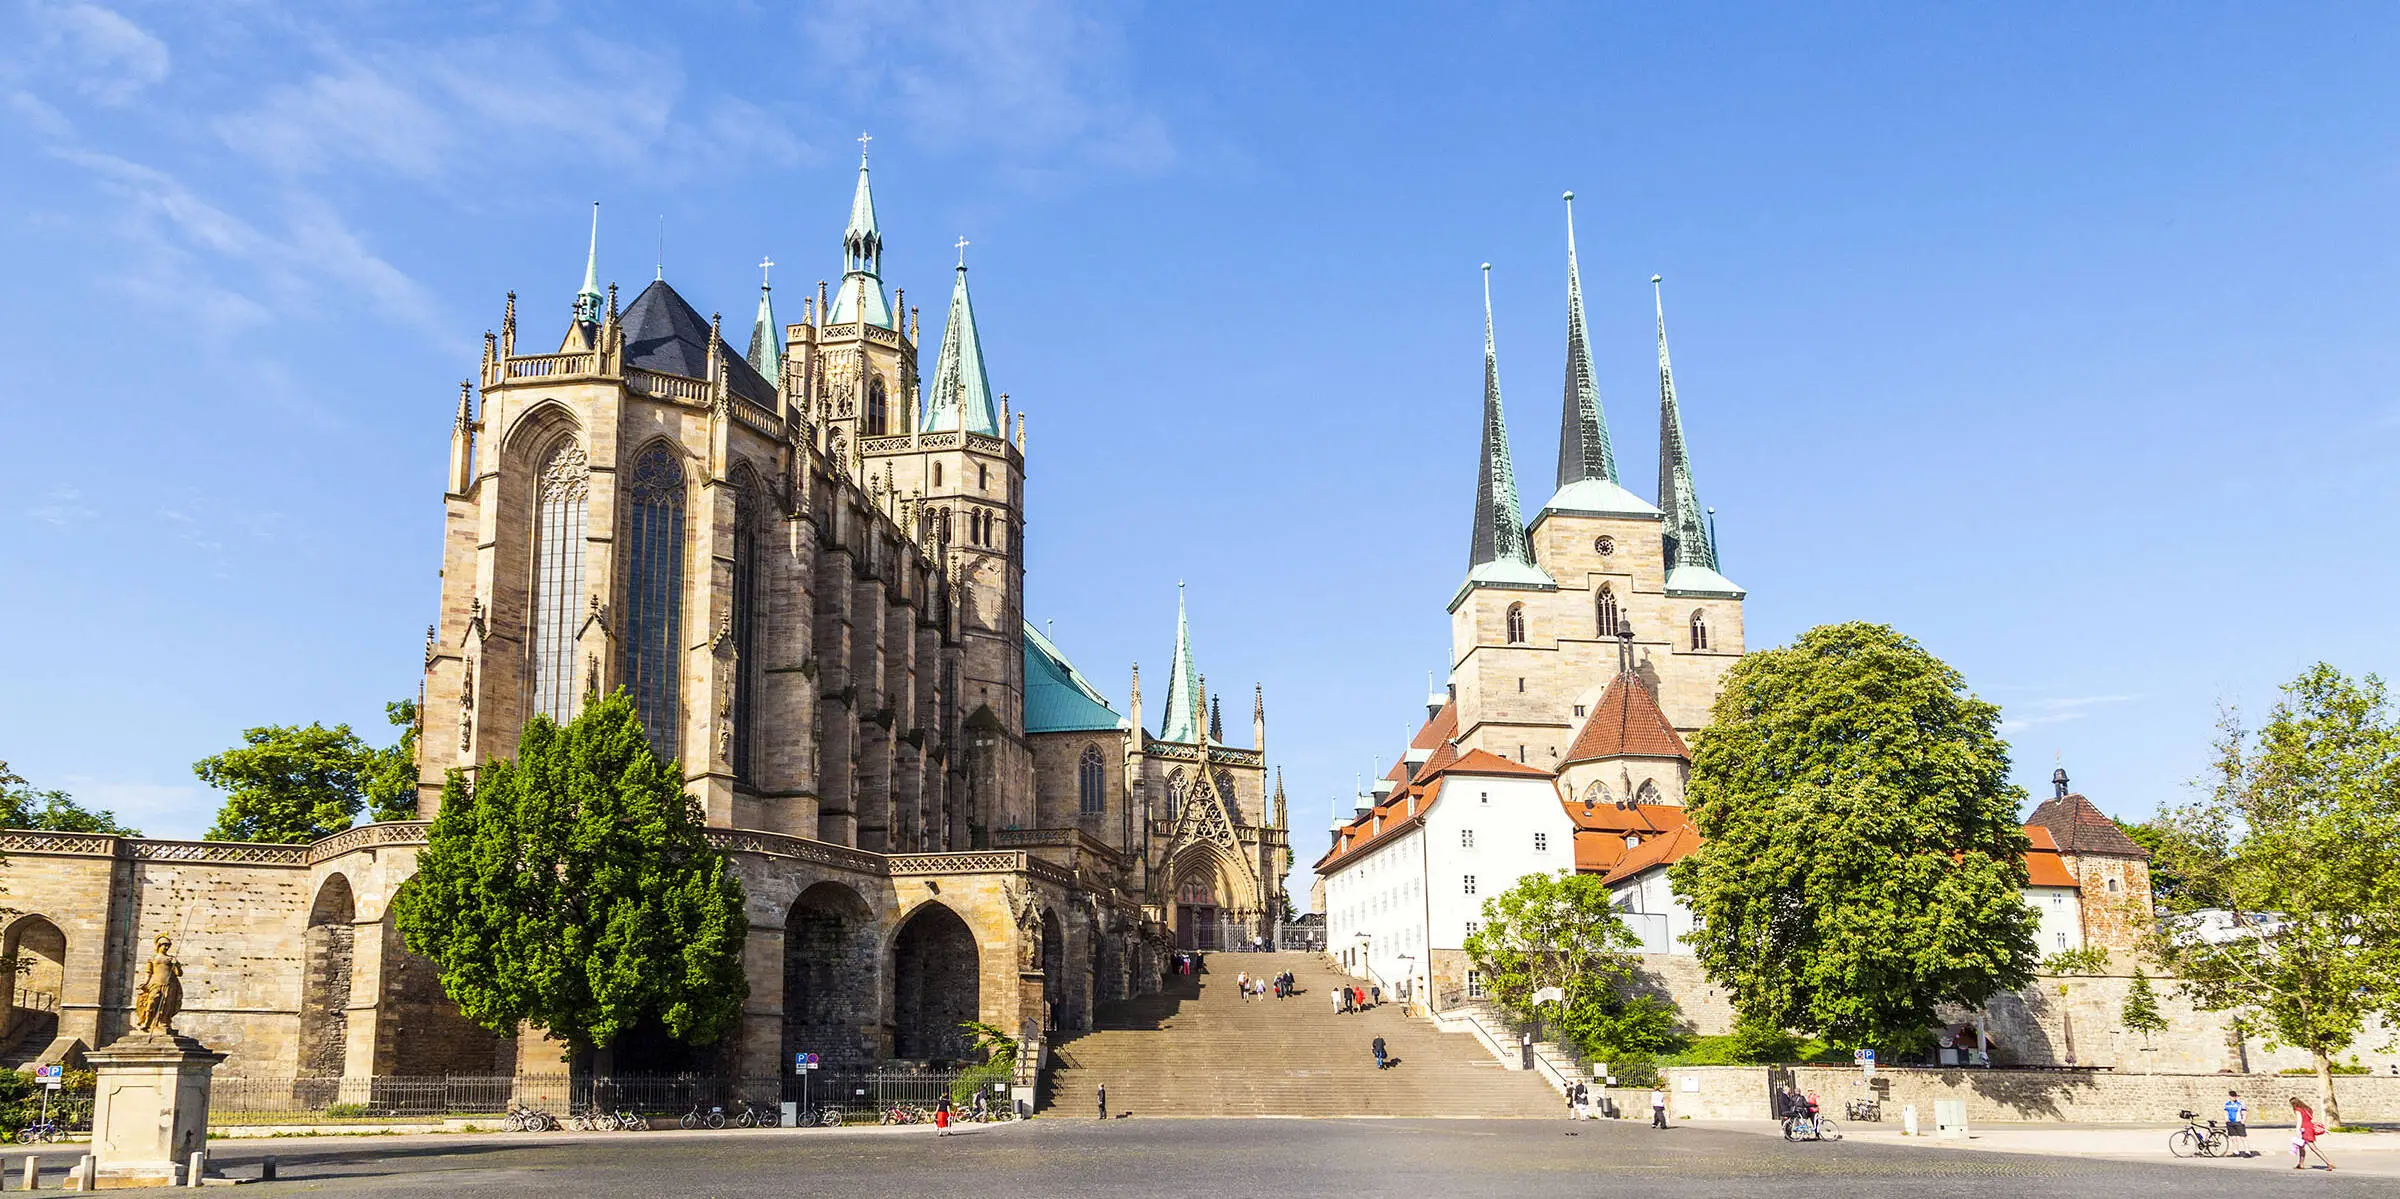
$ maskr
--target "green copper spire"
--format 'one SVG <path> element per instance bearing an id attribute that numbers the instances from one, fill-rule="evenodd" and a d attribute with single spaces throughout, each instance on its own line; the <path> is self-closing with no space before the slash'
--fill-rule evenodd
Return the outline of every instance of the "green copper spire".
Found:
<path id="1" fill-rule="evenodd" d="M 955 428 L 993 436 L 1001 435 L 972 310 L 963 258 L 964 238 L 959 243 L 961 254 L 949 310 L 922 425 L 923 431 L 930 432 Z"/>
<path id="2" fill-rule="evenodd" d="M 1184 583 L 1178 581 L 1178 613 L 1175 652 L 1164 700 L 1160 738 L 1165 741 L 1195 744 L 1200 742 L 1202 726 L 1199 709 L 1197 675 L 1191 651 L 1183 591 Z"/>
<path id="3" fill-rule="evenodd" d="M 1568 258 L 1568 312 L 1567 357 L 1556 485 L 1562 489 L 1586 478 L 1618 483 L 1618 475 L 1590 361 L 1588 331 L 1579 280 L 1572 211 L 1573 192 L 1564 193 L 1567 210 Z"/>
<path id="4" fill-rule="evenodd" d="M 1498 376 L 1489 287 L 1490 263 L 1483 264 L 1485 321 L 1483 429 L 1468 582 L 1486 581 L 1548 584 L 1549 580 L 1533 564 L 1516 492 Z"/>
<path id="5" fill-rule="evenodd" d="M 1740 592 L 1719 573 L 1709 515 L 1697 499 L 1688 449 L 1680 419 L 1663 314 L 1663 294 L 1660 290 L 1661 276 L 1653 275 L 1654 299 L 1658 315 L 1658 356 L 1660 380 L 1660 441 L 1659 506 L 1662 512 L 1665 555 L 1668 570 L 1667 589 L 1671 592 Z"/>
<path id="6" fill-rule="evenodd" d="M 764 378 L 780 386 L 780 366 L 783 350 L 781 331 L 774 318 L 770 297 L 771 291 L 767 273 L 774 264 L 769 257 L 761 261 L 762 279 L 760 299 L 746 356 L 747 361 Z"/>
<path id="7" fill-rule="evenodd" d="M 883 249 L 871 192 L 866 145 L 872 138 L 861 134 L 862 151 L 851 214 L 843 238 L 845 266 L 840 287 L 831 298 L 830 312 L 825 319 L 830 324 L 865 323 L 887 328 L 895 327 L 880 277 L 880 256 Z"/>
<path id="8" fill-rule="evenodd" d="M 575 300 L 575 320 L 577 324 L 594 325 L 599 323 L 604 299 L 597 284 L 596 259 L 597 221 L 600 205 L 596 200 L 593 204 L 590 243 L 588 251 L 586 276 Z"/>

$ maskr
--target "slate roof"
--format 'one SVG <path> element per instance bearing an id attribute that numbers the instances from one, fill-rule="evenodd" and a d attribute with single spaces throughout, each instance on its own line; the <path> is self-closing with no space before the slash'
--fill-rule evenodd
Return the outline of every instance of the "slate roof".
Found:
<path id="1" fill-rule="evenodd" d="M 1563 764 L 1623 756 L 1671 757 L 1689 760 L 1688 747 L 1667 719 L 1648 687 L 1630 673 L 1621 673 L 1612 680 L 1562 760 Z"/>
<path id="2" fill-rule="evenodd" d="M 1023 650 L 1025 669 L 1025 732 L 1030 733 L 1122 730 L 1129 725 L 1064 657 L 1062 652 L 1028 622 L 1023 627 Z"/>
<path id="3" fill-rule="evenodd" d="M 649 283 L 620 316 L 627 365 L 688 378 L 707 378 L 710 323 L 662 279 Z M 775 386 L 752 368 L 743 355 L 726 346 L 723 356 L 729 390 L 738 396 L 770 409 L 776 404 Z"/>
<path id="4" fill-rule="evenodd" d="M 2058 849 L 2062 854 L 2123 857 L 2147 860 L 2151 855 L 2080 793 L 2044 801 L 2025 823 L 2046 829 L 2054 838 Z"/>

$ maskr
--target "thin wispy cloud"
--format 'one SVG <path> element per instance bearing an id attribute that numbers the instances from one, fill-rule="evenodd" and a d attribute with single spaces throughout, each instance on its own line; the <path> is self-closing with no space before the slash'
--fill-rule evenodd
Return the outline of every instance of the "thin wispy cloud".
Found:
<path id="1" fill-rule="evenodd" d="M 2089 696 L 2044 698 L 2011 705 L 2007 708 L 2008 714 L 1999 727 L 2002 732 L 2013 732 L 2035 727 L 2077 721 L 2090 716 L 2095 709 L 2139 700 L 2143 696 L 2136 694 L 2107 694 Z"/>
<path id="2" fill-rule="evenodd" d="M 1177 151 L 1162 118 L 1140 101 L 1131 88 L 1128 49 L 1118 12 L 1107 5 L 1051 0 L 1001 5 L 958 0 L 842 0 L 811 9 L 800 21 L 803 34 L 819 61 L 863 94 L 891 95 L 914 134 L 938 146 L 992 146 L 1017 173 L 1038 175 L 1077 165 L 1149 174 L 1174 163 Z"/>
<path id="3" fill-rule="evenodd" d="M 93 3 L 30 0 L 22 5 L 16 51 L 8 56 L 10 75 L 42 77 L 90 100 L 107 105 L 124 105 L 168 76 L 173 60 L 166 43 L 115 11 Z"/>
<path id="4" fill-rule="evenodd" d="M 80 524 L 96 518 L 100 513 L 85 504 L 80 489 L 70 485 L 61 485 L 45 493 L 39 502 L 26 511 L 35 520 L 55 527 L 64 528 Z"/>

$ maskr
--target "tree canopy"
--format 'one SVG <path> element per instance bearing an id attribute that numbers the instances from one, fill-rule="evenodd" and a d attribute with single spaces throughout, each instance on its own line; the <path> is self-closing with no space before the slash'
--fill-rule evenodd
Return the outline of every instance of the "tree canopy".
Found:
<path id="1" fill-rule="evenodd" d="M 1942 1002 L 1973 1006 L 2030 980 L 2038 916 L 2023 902 L 2025 837 L 2018 816 L 2024 793 L 2008 782 L 2008 750 L 1997 734 L 1999 709 L 1968 694 L 1961 674 L 1887 625 L 1852 623 L 1811 629 L 1790 646 L 1748 654 L 1728 672 L 1709 727 L 1697 738 L 1687 794 L 1688 815 L 1705 843 L 1670 870 L 1670 881 L 1691 906 L 1698 926 L 1687 938 L 1709 978 L 1729 990 L 1748 1020 L 1818 1035 L 1839 1045 L 1905 1050 L 1922 1043 Z"/>
<path id="2" fill-rule="evenodd" d="M 2338 1123 L 2331 1057 L 2358 1037 L 2370 1013 L 2400 1023 L 2400 867 L 2391 850 L 2400 840 L 2400 735 L 2382 681 L 2372 673 L 2356 680 L 2321 662 L 2286 685 L 2265 726 L 2251 735 L 2234 711 L 2224 713 L 2204 796 L 2153 821 L 2164 833 L 2154 850 L 2184 885 L 2159 899 L 2169 932 L 2156 947 L 2182 978 L 2185 993 L 2204 1008 L 2235 1011 L 2246 1026 L 2313 1055 L 2328 1121 Z M 2231 912 L 2231 936 L 2202 937 L 2188 917 L 2205 908 Z"/>
<path id="3" fill-rule="evenodd" d="M 656 1019 L 674 1039 L 693 1045 L 711 1043 L 735 1028 L 747 987 L 740 960 L 747 929 L 742 890 L 723 856 L 706 843 L 696 803 L 682 790 L 680 768 L 653 755 L 631 699 L 620 689 L 562 727 L 538 715 L 523 728 L 517 758 L 486 761 L 472 784 L 461 772 L 450 774 L 415 877 L 396 902 L 396 920 L 411 949 L 436 963 L 444 989 L 469 1019 L 504 1034 L 528 1023 L 579 1049 L 605 1048 L 642 1021 Z"/>
<path id="4" fill-rule="evenodd" d="M 415 819 L 417 709 L 413 699 L 386 704 L 387 721 L 401 731 L 395 744 L 379 749 L 368 745 L 346 725 L 266 726 L 245 730 L 242 745 L 194 764 L 195 775 L 229 795 L 205 839 L 305 844 L 348 828 L 372 800 L 371 820 L 380 821 Z"/>
<path id="5" fill-rule="evenodd" d="M 1616 910 L 1601 876 L 1589 874 L 1529 874 L 1483 904 L 1479 928 L 1465 940 L 1466 954 L 1485 980 L 1486 993 L 1493 1005 L 1515 1020 L 1550 1016 L 1565 1035 L 1596 1055 L 1611 1057 L 1659 1052 L 1676 1042 L 1676 1009 L 1652 996 L 1626 996 L 1619 985 L 1631 975 L 1638 941 Z M 1537 1012 L 1534 994 L 1552 986 L 1564 992 L 1564 1002 Z"/>

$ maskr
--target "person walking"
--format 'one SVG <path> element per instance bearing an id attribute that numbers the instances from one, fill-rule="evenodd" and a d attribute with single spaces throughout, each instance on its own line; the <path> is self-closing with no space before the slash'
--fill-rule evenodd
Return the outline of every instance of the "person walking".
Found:
<path id="1" fill-rule="evenodd" d="M 1099 1085 L 1096 1090 L 1098 1113 L 1098 1118 L 1102 1121 L 1108 1120 L 1106 1087 L 1104 1083 Z"/>
<path id="2" fill-rule="evenodd" d="M 2226 1117 L 2226 1132 L 2230 1155 L 2238 1157 L 2249 1157 L 2255 1155 L 2247 1148 L 2247 1106 L 2241 1099 L 2237 1090 L 2229 1090 L 2224 1109 Z"/>
<path id="3" fill-rule="evenodd" d="M 1250 997 L 1249 979 L 1246 971 L 1237 972 L 1237 987 L 1242 998 L 1246 1000 Z"/>
<path id="4" fill-rule="evenodd" d="M 1654 1083 L 1650 1095 L 1650 1102 L 1652 1113 L 1652 1126 L 1655 1130 L 1668 1128 L 1667 1117 L 1667 1097 L 1662 1085 Z"/>
<path id="5" fill-rule="evenodd" d="M 2326 1170 L 2333 1170 L 2334 1166 L 2323 1154 L 2317 1142 L 2324 1130 L 2315 1118 L 2313 1109 L 2295 1095 L 2289 1102 L 2296 1116 L 2295 1138 L 2291 1143 L 2291 1150 L 2296 1159 L 2294 1169 L 2306 1169 L 2308 1154 L 2313 1150 Z"/>
<path id="6" fill-rule="evenodd" d="M 938 1099 L 934 1114 L 934 1120 L 937 1130 L 937 1137 L 948 1135 L 952 1116 L 952 1101 L 948 1094 L 944 1094 Z"/>
<path id="7" fill-rule="evenodd" d="M 1372 1051 L 1378 1070 L 1385 1069 L 1388 1064 L 1387 1049 L 1385 1039 L 1378 1035 L 1372 1042 Z"/>

